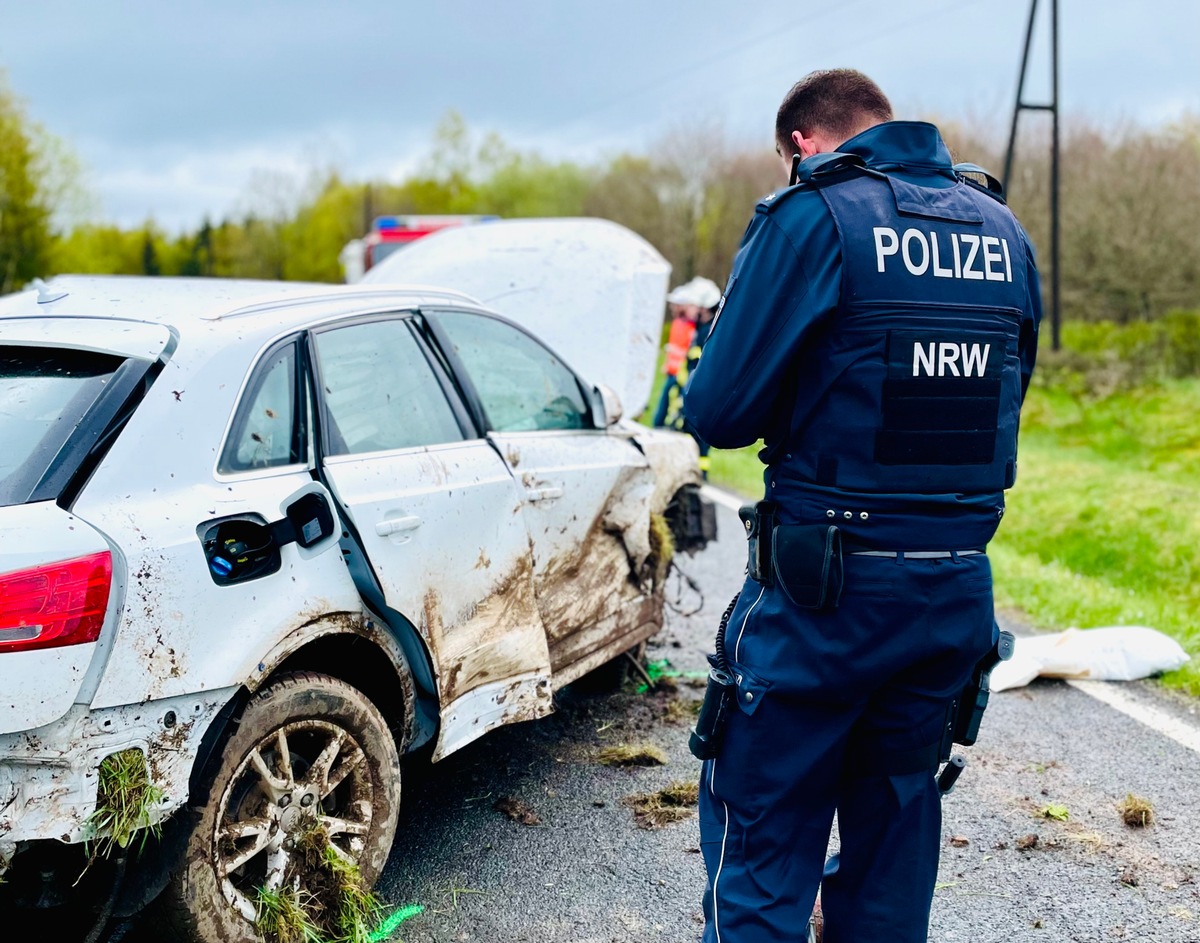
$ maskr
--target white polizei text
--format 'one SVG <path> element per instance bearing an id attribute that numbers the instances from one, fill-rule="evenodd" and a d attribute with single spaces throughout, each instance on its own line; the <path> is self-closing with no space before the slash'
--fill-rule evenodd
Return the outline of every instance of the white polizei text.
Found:
<path id="1" fill-rule="evenodd" d="M 891 227 L 873 227 L 873 234 L 878 273 L 886 273 L 889 258 L 898 256 L 909 274 L 917 277 L 931 273 L 932 277 L 1013 282 L 1009 245 L 1005 238 L 964 232 L 950 232 L 949 247 L 939 239 L 939 234 L 909 227 L 901 234 Z"/>

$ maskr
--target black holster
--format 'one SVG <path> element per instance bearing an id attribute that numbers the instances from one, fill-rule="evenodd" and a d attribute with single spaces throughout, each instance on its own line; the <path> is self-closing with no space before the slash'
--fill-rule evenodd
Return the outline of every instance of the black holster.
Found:
<path id="1" fill-rule="evenodd" d="M 696 725 L 689 739 L 689 750 L 697 759 L 706 760 L 715 758 L 719 752 L 720 738 L 725 717 L 731 705 L 737 688 L 726 656 L 724 636 L 733 611 L 740 596 L 738 592 L 729 603 L 720 620 L 715 641 L 715 652 L 708 656 L 710 669 L 706 691 Z"/>
<path id="2" fill-rule="evenodd" d="M 982 719 L 990 698 L 990 675 L 993 668 L 1001 661 L 1011 658 L 1015 644 L 1015 637 L 1007 631 L 1001 631 L 995 644 L 976 665 L 970 681 L 957 700 L 952 725 L 952 741 L 967 746 L 973 746 L 977 739 Z"/>
<path id="3" fill-rule="evenodd" d="M 726 671 L 714 666 L 710 671 L 704 697 L 695 727 L 689 738 L 689 750 L 697 759 L 706 760 L 715 758 L 719 752 L 720 735 L 726 713 L 730 707 L 735 688 L 734 678 Z"/>

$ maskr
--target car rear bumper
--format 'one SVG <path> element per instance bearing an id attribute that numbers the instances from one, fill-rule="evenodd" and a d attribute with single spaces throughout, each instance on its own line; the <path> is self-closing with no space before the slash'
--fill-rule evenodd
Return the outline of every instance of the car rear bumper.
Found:
<path id="1" fill-rule="evenodd" d="M 203 736 L 220 710 L 235 695 L 236 687 L 192 695 L 99 710 L 76 704 L 59 720 L 40 728 L 0 736 L 0 875 L 4 872 L 21 843 L 48 838 L 72 844 L 89 838 L 88 819 L 96 809 L 99 766 L 108 755 L 129 749 L 140 749 L 146 757 L 150 781 L 163 795 L 150 812 L 152 821 L 162 820 L 187 800 L 191 773 Z"/>

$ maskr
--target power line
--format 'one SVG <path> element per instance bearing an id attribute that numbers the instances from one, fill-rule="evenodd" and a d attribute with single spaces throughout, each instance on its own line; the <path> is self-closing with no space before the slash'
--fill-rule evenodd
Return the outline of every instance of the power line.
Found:
<path id="1" fill-rule="evenodd" d="M 855 0 L 850 4 L 830 9 L 801 20 L 785 29 L 749 38 L 705 60 L 649 82 L 576 115 L 568 121 L 545 126 L 534 132 L 535 136 L 550 130 L 567 127 L 619 103 L 671 82 L 684 74 L 712 66 L 713 62 L 787 34 L 831 12 L 844 12 L 853 6 L 862 6 L 865 0 Z M 954 0 L 930 12 L 926 12 L 891 25 L 868 36 L 859 37 L 841 46 L 821 52 L 824 56 L 841 55 L 851 50 L 893 35 L 953 11 L 979 5 L 982 0 Z M 724 91 L 737 90 L 756 82 L 768 74 L 768 70 L 760 70 L 724 86 Z M 636 128 L 654 124 L 660 119 L 654 118 L 638 122 Z"/>
<path id="2" fill-rule="evenodd" d="M 531 134 L 537 136 L 551 130 L 567 127 L 608 108 L 673 82 L 686 75 L 702 69 L 710 69 L 714 63 L 730 57 L 741 51 L 788 34 L 832 12 L 844 13 L 849 8 L 862 5 L 867 0 L 853 0 L 837 8 L 827 8 L 795 22 L 783 29 L 776 29 L 744 40 L 703 59 L 659 76 L 637 87 L 625 91 L 562 122 L 557 121 L 534 130 Z"/>
<path id="3" fill-rule="evenodd" d="M 839 55 L 858 47 L 896 34 L 917 25 L 957 9 L 979 4 L 982 0 L 955 0 L 931 12 L 926 12 L 891 26 L 866 37 L 861 37 L 839 47 L 830 50 L 823 54 L 831 56 Z M 768 74 L 768 70 L 761 70 L 728 87 L 729 90 L 739 89 Z"/>

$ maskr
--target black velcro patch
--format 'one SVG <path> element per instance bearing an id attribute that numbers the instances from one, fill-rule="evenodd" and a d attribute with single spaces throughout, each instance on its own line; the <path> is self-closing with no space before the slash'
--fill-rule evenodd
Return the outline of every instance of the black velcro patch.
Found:
<path id="1" fill-rule="evenodd" d="M 1005 345 L 1004 337 L 980 332 L 963 332 L 950 329 L 932 329 L 924 332 L 889 332 L 887 347 L 887 374 L 882 393 L 882 424 L 876 436 L 875 460 L 884 465 L 953 465 L 988 464 L 994 459 Z"/>

